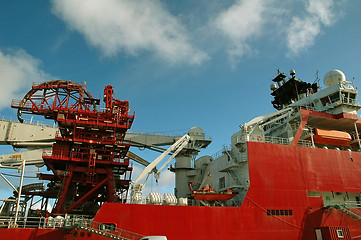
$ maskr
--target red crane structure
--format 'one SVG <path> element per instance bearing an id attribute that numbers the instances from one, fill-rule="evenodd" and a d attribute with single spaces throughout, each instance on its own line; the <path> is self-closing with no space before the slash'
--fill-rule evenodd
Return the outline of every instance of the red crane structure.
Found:
<path id="1" fill-rule="evenodd" d="M 51 170 L 53 174 L 41 174 L 41 179 L 52 181 L 49 188 L 54 188 L 53 195 L 56 201 L 52 212 L 56 214 L 61 213 L 83 213 L 94 214 L 103 202 L 124 202 L 129 188 L 132 169 L 129 165 L 129 160 L 126 156 L 131 143 L 124 140 L 125 134 L 132 124 L 134 119 L 134 113 L 130 115 L 129 102 L 115 99 L 113 87 L 109 85 L 104 88 L 104 109 L 97 108 L 101 100 L 93 98 L 86 88 L 85 84 L 78 84 L 70 81 L 56 80 L 38 84 L 33 84 L 32 88 L 22 100 L 13 100 L 11 106 L 18 109 L 18 120 L 24 122 L 21 117 L 22 113 L 42 115 L 47 119 L 53 119 L 58 124 L 59 128 L 52 151 L 44 151 L 43 159 L 47 167 Z"/>

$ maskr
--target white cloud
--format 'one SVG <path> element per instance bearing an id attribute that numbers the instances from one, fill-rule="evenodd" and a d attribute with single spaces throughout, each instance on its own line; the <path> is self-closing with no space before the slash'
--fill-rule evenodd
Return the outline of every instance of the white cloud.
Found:
<path id="1" fill-rule="evenodd" d="M 213 24 L 228 41 L 228 54 L 233 65 L 236 63 L 239 58 L 257 52 L 255 40 L 261 40 L 268 38 L 277 41 L 282 44 L 286 41 L 285 45 L 288 49 L 291 55 L 297 55 L 311 46 L 314 45 L 316 37 L 321 33 L 323 28 L 331 26 L 338 18 L 335 11 L 336 8 L 334 0 L 302 0 L 297 2 L 280 0 L 236 0 L 234 4 L 227 9 L 219 13 Z"/>
<path id="2" fill-rule="evenodd" d="M 306 14 L 302 18 L 298 16 L 294 16 L 288 29 L 287 36 L 287 43 L 291 53 L 296 55 L 305 50 L 314 44 L 316 38 L 321 32 L 322 26 L 330 26 L 335 20 L 336 16 L 334 10 L 333 11 L 334 4 L 333 0 L 309 0 L 305 2 L 306 6 Z"/>
<path id="3" fill-rule="evenodd" d="M 158 57 L 171 63 L 182 62 L 186 62 L 192 64 L 199 64 L 208 58 L 207 54 L 196 48 L 190 43 L 189 34 L 179 21 L 166 10 L 159 0 L 105 0 L 101 1 L 95 0 L 80 1 L 66 0 L 53 0 L 53 12 L 69 26 L 84 35 L 89 44 L 100 49 L 105 56 L 114 56 L 122 52 L 133 55 L 139 54 L 140 52 L 147 51 L 154 53 Z"/>
<path id="4" fill-rule="evenodd" d="M 236 3 L 226 10 L 220 13 L 216 19 L 215 22 L 216 27 L 230 40 L 231 44 L 228 50 L 229 56 L 234 59 L 242 56 L 250 51 L 250 47 L 249 42 L 253 39 L 261 35 L 262 31 L 264 25 L 267 21 L 268 16 L 265 14 L 267 10 L 267 4 L 271 1 L 263 0 L 254 0 L 250 1 L 242 0 L 238 0 Z"/>
<path id="5" fill-rule="evenodd" d="M 333 11 L 333 7 L 334 5 L 333 0 L 308 0 L 307 5 L 307 10 L 311 15 L 316 16 L 319 20 L 321 22 L 327 26 L 332 24 L 332 23 L 335 18 L 335 14 Z"/>
<path id="6" fill-rule="evenodd" d="M 32 82 L 41 82 L 50 79 L 49 75 L 45 73 L 39 68 L 40 62 L 39 60 L 27 54 L 24 50 L 19 49 L 15 50 L 0 51 L 0 75 L 1 77 L 0 82 L 2 87 L 0 89 L 0 109 L 5 107 L 9 107 L 13 98 L 22 98 L 25 93 L 31 89 Z"/>

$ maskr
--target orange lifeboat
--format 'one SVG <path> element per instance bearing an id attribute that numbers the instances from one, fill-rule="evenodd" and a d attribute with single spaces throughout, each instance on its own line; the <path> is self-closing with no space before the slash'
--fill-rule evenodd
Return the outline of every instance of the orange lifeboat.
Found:
<path id="1" fill-rule="evenodd" d="M 341 131 L 319 129 L 315 128 L 315 135 L 313 135 L 313 139 L 315 143 L 322 144 L 332 145 L 343 146 L 349 146 L 350 142 L 352 139 L 349 133 Z"/>
<path id="2" fill-rule="evenodd" d="M 193 194 L 191 195 L 195 200 L 212 201 L 226 201 L 232 199 L 237 194 L 233 192 L 234 191 L 228 189 L 224 192 L 217 192 L 219 193 L 212 191 L 193 191 Z"/>
<path id="3" fill-rule="evenodd" d="M 227 191 L 219 192 L 215 192 L 213 188 L 208 185 L 207 186 L 200 190 L 192 190 L 192 186 L 195 182 L 193 181 L 189 181 L 188 184 L 189 188 L 192 193 L 191 196 L 192 197 L 196 200 L 211 201 L 226 201 L 231 199 L 236 196 L 237 193 L 229 189 L 225 190 Z"/>

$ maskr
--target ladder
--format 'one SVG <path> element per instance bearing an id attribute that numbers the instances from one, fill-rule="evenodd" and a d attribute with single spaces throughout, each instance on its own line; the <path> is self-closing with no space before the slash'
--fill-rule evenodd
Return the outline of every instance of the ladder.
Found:
<path id="1" fill-rule="evenodd" d="M 88 220 L 84 220 L 75 228 L 78 230 L 82 230 L 91 233 L 103 236 L 103 237 L 111 239 L 124 240 L 138 240 L 144 236 L 139 234 L 128 231 L 123 229 L 117 228 L 115 226 L 111 229 L 105 229 L 101 226 L 105 224 L 93 221 L 89 222 Z"/>

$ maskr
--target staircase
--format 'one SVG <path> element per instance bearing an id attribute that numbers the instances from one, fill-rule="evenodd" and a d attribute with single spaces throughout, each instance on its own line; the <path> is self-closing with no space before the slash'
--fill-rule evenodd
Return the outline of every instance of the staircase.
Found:
<path id="1" fill-rule="evenodd" d="M 341 207 L 339 210 L 355 219 L 359 221 L 361 221 L 361 210 L 359 209 L 349 209 L 345 207 Z"/>
<path id="2" fill-rule="evenodd" d="M 337 205 L 330 206 L 330 207 L 338 210 L 359 221 L 361 222 L 361 209 L 358 207 L 352 206 L 352 208 L 349 208 L 347 204 L 335 204 Z"/>
<path id="3" fill-rule="evenodd" d="M 100 235 L 106 238 L 112 239 L 123 240 L 138 240 L 144 236 L 142 235 L 128 231 L 123 229 L 117 228 L 112 224 L 105 224 L 93 221 L 89 222 L 88 220 L 83 220 L 76 228 L 77 230 L 81 230 L 89 232 L 95 234 Z"/>

